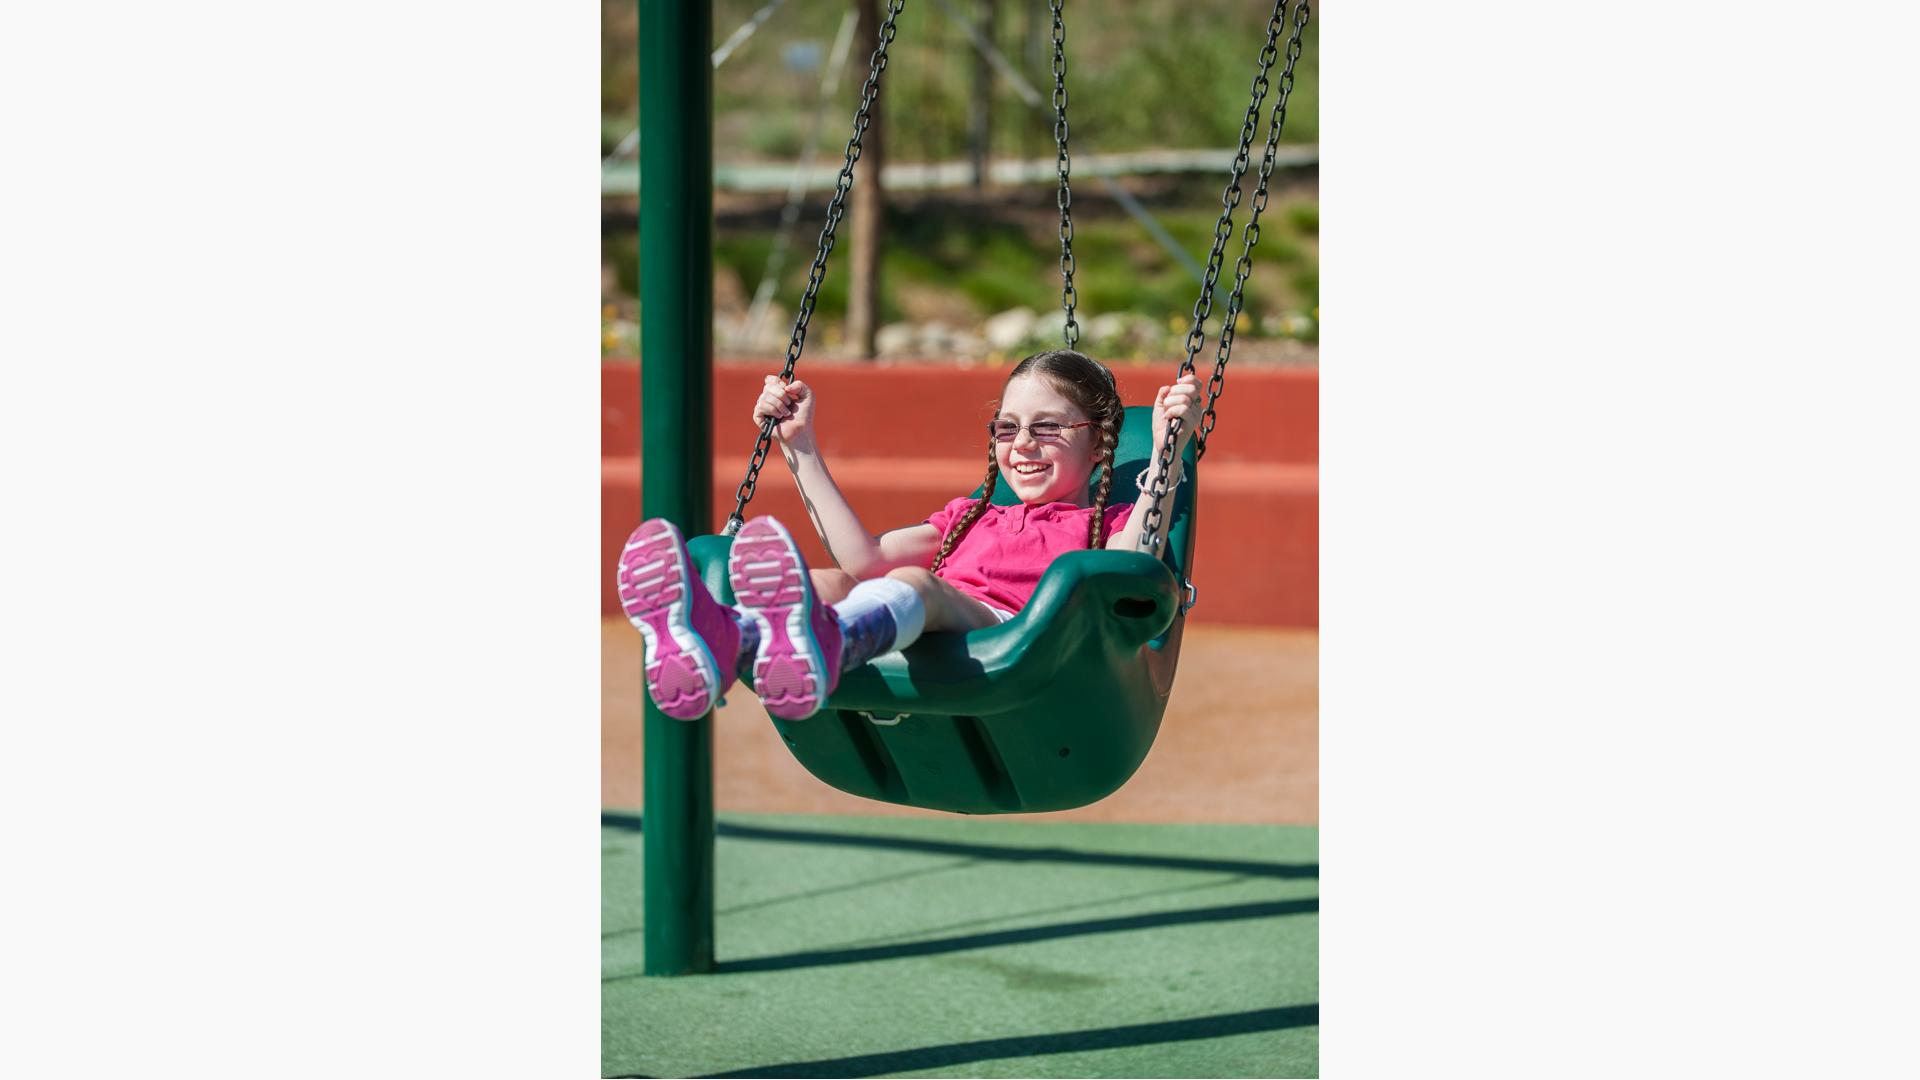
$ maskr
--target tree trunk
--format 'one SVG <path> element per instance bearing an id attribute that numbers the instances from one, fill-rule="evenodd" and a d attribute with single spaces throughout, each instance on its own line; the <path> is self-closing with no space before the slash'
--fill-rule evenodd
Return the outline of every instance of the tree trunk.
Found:
<path id="1" fill-rule="evenodd" d="M 994 71 L 984 51 L 976 48 L 973 57 L 973 91 L 970 107 L 969 139 L 972 162 L 972 184 L 976 192 L 984 190 L 986 184 L 990 146 Z M 991 43 L 996 40 L 997 0 L 981 0 L 979 27 L 984 38 Z"/>
<path id="2" fill-rule="evenodd" d="M 1038 86 L 1044 72 L 1050 73 L 1039 17 L 1040 4 L 1031 0 L 1024 4 L 1025 24 L 1021 39 L 1025 46 L 1023 57 L 1025 74 L 1029 82 Z M 1019 133 L 1019 152 L 1022 160 L 1029 160 L 1035 156 L 1032 137 L 1036 127 L 1023 116 L 1016 129 Z M 1051 133 L 1050 124 L 1047 130 Z"/>
<path id="3" fill-rule="evenodd" d="M 847 321 L 847 351 L 856 358 L 873 358 L 876 353 L 880 257 L 883 235 L 884 197 L 879 175 L 884 160 L 881 94 L 876 94 L 863 140 L 862 156 L 857 164 L 850 199 L 850 282 Z M 870 56 L 879 39 L 880 23 L 877 0 L 857 0 L 855 38 L 857 56 Z"/>

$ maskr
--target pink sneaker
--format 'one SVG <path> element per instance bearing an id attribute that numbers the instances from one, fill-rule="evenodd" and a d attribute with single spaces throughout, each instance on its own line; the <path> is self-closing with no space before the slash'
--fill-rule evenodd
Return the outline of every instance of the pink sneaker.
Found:
<path id="1" fill-rule="evenodd" d="M 746 523 L 733 542 L 729 563 L 729 576 L 737 605 L 758 623 L 759 643 L 752 674 L 760 697 L 769 714 L 789 721 L 808 718 L 820 709 L 837 686 L 842 646 L 841 630 L 830 607 L 816 602 L 806 564 L 787 529 L 771 517 L 758 517 Z"/>
<path id="2" fill-rule="evenodd" d="M 623 609 L 645 640 L 644 669 L 649 695 L 661 712 L 672 718 L 696 720 L 711 710 L 734 681 L 741 632 L 730 610 L 715 600 L 690 566 L 681 532 L 669 521 L 654 518 L 641 524 L 631 535 L 620 558 L 617 579 Z"/>

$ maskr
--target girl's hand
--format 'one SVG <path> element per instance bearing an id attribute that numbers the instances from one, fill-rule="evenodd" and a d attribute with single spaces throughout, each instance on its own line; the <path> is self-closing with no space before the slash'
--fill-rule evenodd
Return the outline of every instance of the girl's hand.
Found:
<path id="1" fill-rule="evenodd" d="M 798 380 L 788 383 L 782 382 L 778 376 L 766 376 L 763 391 L 754 405 L 753 420 L 756 431 L 769 416 L 781 421 L 775 428 L 775 436 L 784 444 L 791 444 L 795 439 L 811 434 L 815 400 L 813 392 L 805 383 Z"/>
<path id="2" fill-rule="evenodd" d="M 1176 464 L 1187 443 L 1194 436 L 1201 413 L 1196 407 L 1199 397 L 1197 374 L 1190 373 L 1180 377 L 1172 386 L 1162 386 L 1157 391 L 1153 406 L 1152 438 L 1150 462 L 1157 462 L 1164 443 L 1169 420 L 1177 418 L 1183 421 L 1175 449 Z"/>

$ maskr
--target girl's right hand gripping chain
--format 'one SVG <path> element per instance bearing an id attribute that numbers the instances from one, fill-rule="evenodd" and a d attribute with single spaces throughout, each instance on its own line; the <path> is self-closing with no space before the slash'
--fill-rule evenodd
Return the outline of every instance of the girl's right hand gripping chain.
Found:
<path id="1" fill-rule="evenodd" d="M 783 444 L 792 445 L 798 440 L 805 442 L 811 440 L 815 398 L 812 389 L 800 380 L 785 383 L 777 376 L 766 376 L 762 392 L 754 405 L 753 423 L 757 431 L 768 417 L 782 421 L 775 426 L 774 434 Z"/>

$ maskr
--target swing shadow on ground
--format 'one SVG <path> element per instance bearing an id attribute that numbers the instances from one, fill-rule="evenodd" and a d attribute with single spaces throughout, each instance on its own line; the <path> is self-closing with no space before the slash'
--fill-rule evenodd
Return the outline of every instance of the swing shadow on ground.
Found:
<path id="1" fill-rule="evenodd" d="M 1312 990 L 1302 985 L 1279 999 L 1311 1002 L 1245 1010 L 1246 999 L 1230 997 L 1197 1007 L 1234 1009 L 1200 1016 L 947 1042 L 808 1060 L 791 1059 L 835 1047 L 831 1042 L 800 1048 L 763 1044 L 706 1066 L 727 1071 L 674 1073 L 715 1077 L 868 1077 L 944 1070 L 960 1076 L 973 1063 L 1115 1050 L 1152 1055 L 1164 1044 L 1177 1056 L 1246 1053 L 1244 1042 L 1237 1051 L 1193 1050 L 1210 1040 L 1269 1034 L 1287 1048 L 1303 1046 L 1309 1058 L 1319 1020 Z M 864 985 L 922 974 L 951 955 L 979 951 L 990 956 L 1053 940 L 1197 925 L 1232 927 L 1305 914 L 1306 921 L 1285 920 L 1309 935 L 1319 898 L 1307 896 L 1088 918 L 1008 929 L 973 929 L 966 925 L 999 920 L 976 919 L 918 930 L 946 936 L 899 941 L 896 935 L 802 951 L 718 961 L 712 969 L 713 986 L 761 985 L 755 980 L 796 972 L 812 986 L 850 978 Z M 1280 862 L 1168 854 L 1078 850 L 1070 847 L 965 842 L 906 835 L 881 835 L 723 821 L 716 823 L 717 836 L 730 840 L 939 856 L 945 865 L 899 869 L 882 877 L 889 881 L 958 871 L 983 863 L 1185 870 L 1173 887 L 1095 900 L 1114 902 L 1249 883 L 1249 879 L 1316 881 L 1317 861 Z M 639 1047 L 612 1052 L 607 1076 L 638 1078 L 665 1074 L 624 1071 L 652 1064 Z M 602 978 L 603 989 L 630 1003 L 644 975 L 632 969 Z M 604 828 L 635 835 L 643 832 L 640 814 L 602 811 Z M 1019 914 L 1027 921 L 1090 905 L 1077 903 Z M 1128 1010 L 1087 1012 L 1081 1021 L 1120 1020 Z M 867 881 L 830 885 L 816 893 L 871 886 Z M 1183 1011 L 1174 1003 L 1145 1010 L 1147 1016 Z M 777 848 L 762 849 L 761 858 L 786 858 Z M 866 968 L 875 961 L 897 961 L 901 967 Z M 636 928 L 603 933 L 603 939 L 638 932 Z M 761 905 L 793 900 L 787 896 L 761 901 Z M 743 1066 L 761 1055 L 775 1060 Z M 1255 1071 L 1212 1075 L 1267 1075 Z"/>
<path id="2" fill-rule="evenodd" d="M 712 1077 L 865 1077 L 950 1067 L 987 1060 L 1089 1051 L 1198 1040 L 1318 1025 L 1318 1003 L 1164 1021 L 1038 1035 L 974 1040 L 899 1051 L 772 1065 L 706 1075 Z M 633 1080 L 643 1074 L 628 1074 L 620 1080 Z"/>
<path id="3" fill-rule="evenodd" d="M 715 975 L 778 971 L 934 955 L 1062 938 L 1163 927 L 1318 913 L 1317 896 L 1083 920 L 914 941 L 813 950 L 715 963 Z M 1089 852 L 1060 848 L 1013 847 L 898 837 L 812 831 L 721 822 L 717 826 L 718 835 L 728 838 L 875 848 L 962 857 L 968 859 L 1166 868 L 1234 874 L 1240 877 L 1316 878 L 1318 863 L 1290 864 L 1237 860 Z M 640 815 L 602 812 L 602 825 L 639 833 Z M 604 977 L 603 985 L 640 977 L 638 973 Z"/>
<path id="4" fill-rule="evenodd" d="M 1061 847 L 1019 847 L 931 840 L 917 838 L 803 830 L 719 822 L 716 835 L 723 838 L 871 848 L 1007 862 L 1042 862 L 1187 870 L 1288 879 L 1318 879 L 1318 863 L 1280 863 L 1246 860 L 1080 851 Z M 641 815 L 604 810 L 601 815 L 601 826 L 637 833 L 642 832 Z"/>
<path id="5" fill-rule="evenodd" d="M 817 950 L 746 959 L 716 961 L 712 972 L 717 975 L 775 971 L 927 956 L 1086 935 L 1184 925 L 1318 913 L 1318 897 L 1289 900 L 1237 904 L 1080 921 L 882 945 Z M 603 978 L 603 985 L 645 977 L 637 972 Z"/>

